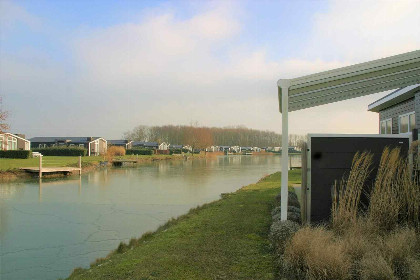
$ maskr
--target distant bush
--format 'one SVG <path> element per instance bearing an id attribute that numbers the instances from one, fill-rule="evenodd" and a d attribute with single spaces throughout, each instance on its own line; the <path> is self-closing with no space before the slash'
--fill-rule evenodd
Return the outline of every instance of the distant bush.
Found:
<path id="1" fill-rule="evenodd" d="M 111 158 L 115 156 L 124 156 L 126 153 L 126 151 L 124 147 L 118 146 L 112 146 L 108 147 L 106 155 L 107 157 L 111 157 Z"/>
<path id="2" fill-rule="evenodd" d="M 40 148 L 32 149 L 33 152 L 38 152 L 42 154 L 44 156 L 86 156 L 87 152 L 87 150 L 83 148 L 79 147 L 50 147 L 46 148 Z"/>
<path id="3" fill-rule="evenodd" d="M 0 158 L 11 158 L 22 159 L 26 159 L 32 157 L 32 151 L 24 150 L 10 150 L 8 151 L 0 151 Z"/>
<path id="4" fill-rule="evenodd" d="M 175 154 L 181 154 L 182 153 L 182 149 L 170 149 L 170 155 Z"/>
<path id="5" fill-rule="evenodd" d="M 127 149 L 126 151 L 126 155 L 151 155 L 153 154 L 153 150 L 149 149 Z"/>

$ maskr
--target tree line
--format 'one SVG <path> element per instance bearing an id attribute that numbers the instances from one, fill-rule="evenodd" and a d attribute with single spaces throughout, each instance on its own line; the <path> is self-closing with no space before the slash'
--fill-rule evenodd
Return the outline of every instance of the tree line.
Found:
<path id="1" fill-rule="evenodd" d="M 136 141 L 155 142 L 166 142 L 171 144 L 188 145 L 201 149 L 212 145 L 223 146 L 227 146 L 272 147 L 281 147 L 281 134 L 266 130 L 260 130 L 247 128 L 243 126 L 229 127 L 205 127 L 194 125 L 174 125 L 152 126 L 139 125 L 130 131 L 124 133 L 124 139 Z M 305 136 L 293 134 L 289 135 L 289 146 L 300 146 L 306 140 Z"/>

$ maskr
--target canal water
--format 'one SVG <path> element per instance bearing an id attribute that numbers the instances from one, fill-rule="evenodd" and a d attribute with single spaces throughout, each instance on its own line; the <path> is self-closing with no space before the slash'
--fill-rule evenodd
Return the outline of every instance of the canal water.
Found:
<path id="1" fill-rule="evenodd" d="M 104 169 L 83 175 L 64 179 L 48 179 L 0 184 L 0 280 L 29 279 L 47 280 L 67 277 L 75 267 L 86 267 L 97 258 L 104 257 L 121 242 L 154 230 L 171 218 L 184 214 L 191 208 L 218 199 L 221 193 L 233 192 L 245 185 L 255 182 L 264 175 L 279 171 L 281 167 L 280 156 L 225 156 L 212 159 L 204 159 L 154 162 L 133 167 Z M 298 166 L 300 157 L 293 157 L 293 164 Z"/>

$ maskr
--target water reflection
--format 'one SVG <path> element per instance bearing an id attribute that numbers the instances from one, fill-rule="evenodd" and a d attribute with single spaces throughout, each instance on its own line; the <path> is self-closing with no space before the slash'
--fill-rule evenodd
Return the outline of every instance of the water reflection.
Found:
<path id="1" fill-rule="evenodd" d="M 208 159 L 199 159 L 184 161 L 162 161 L 142 164 L 135 167 L 105 169 L 64 180 L 51 179 L 33 180 L 27 182 L 0 184 L 0 237 L 1 279 L 54 279 L 67 276 L 74 267 L 81 266 L 85 267 L 96 258 L 103 257 L 121 241 L 126 241 L 147 231 L 153 230 L 169 219 L 185 213 L 192 207 L 217 199 L 221 193 L 234 191 L 244 185 L 257 181 L 261 176 L 280 170 L 280 156 L 227 156 Z"/>
<path id="2" fill-rule="evenodd" d="M 38 180 L 39 188 L 38 195 L 38 199 L 41 204 L 42 200 L 42 197 L 43 189 L 50 187 L 59 186 L 63 185 L 63 179 L 48 180 L 48 179 L 39 178 Z M 80 176 L 76 179 L 65 179 L 64 182 L 68 183 L 66 184 L 77 185 L 78 187 L 78 194 L 80 197 L 82 190 L 82 176 Z"/>

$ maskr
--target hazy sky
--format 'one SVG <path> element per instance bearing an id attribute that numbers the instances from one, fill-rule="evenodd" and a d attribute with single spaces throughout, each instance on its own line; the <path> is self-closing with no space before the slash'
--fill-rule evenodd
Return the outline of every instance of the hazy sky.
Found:
<path id="1" fill-rule="evenodd" d="M 234 1 L 86 1 L 82 0 L 64 1 L 16 1 L 0 0 L 0 94 L 3 98 L 3 109 L 9 111 L 11 131 L 33 136 L 100 136 L 117 139 L 126 131 L 137 125 L 187 124 L 194 122 L 207 126 L 244 125 L 248 127 L 281 132 L 281 116 L 278 111 L 276 80 L 280 78 L 290 78 L 414 50 L 420 48 L 420 1 Z M 378 133 L 378 115 L 367 111 L 367 105 L 386 93 L 375 95 L 293 112 L 289 116 L 291 133 Z"/>

